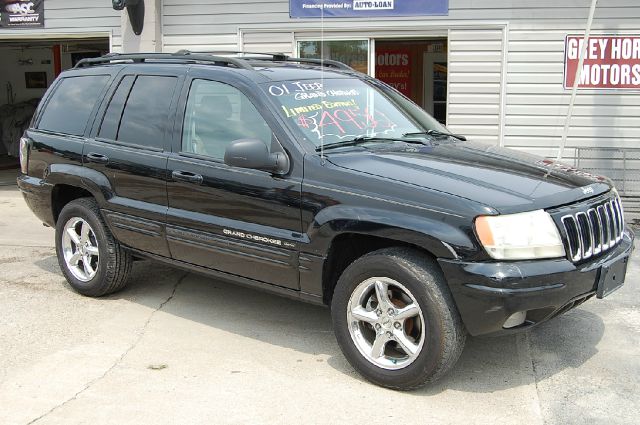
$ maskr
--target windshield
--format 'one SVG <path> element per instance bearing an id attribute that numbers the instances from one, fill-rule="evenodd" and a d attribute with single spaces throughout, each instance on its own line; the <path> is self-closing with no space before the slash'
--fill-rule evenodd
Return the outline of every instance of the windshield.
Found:
<path id="1" fill-rule="evenodd" d="M 266 83 L 265 89 L 269 96 L 280 106 L 279 111 L 293 127 L 298 129 L 304 137 L 316 146 L 346 142 L 362 136 L 368 137 L 401 138 L 407 133 L 418 133 L 430 130 L 446 131 L 446 129 L 424 111 L 398 93 L 355 78 L 340 79 L 306 80 Z"/>

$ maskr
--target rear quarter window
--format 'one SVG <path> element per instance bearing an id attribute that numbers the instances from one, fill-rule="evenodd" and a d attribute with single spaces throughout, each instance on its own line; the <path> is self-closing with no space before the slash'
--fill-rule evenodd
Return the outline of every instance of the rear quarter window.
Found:
<path id="1" fill-rule="evenodd" d="M 89 118 L 104 88 L 109 80 L 109 75 L 89 75 L 64 78 L 60 83 L 45 106 L 38 125 L 38 129 L 59 133 L 79 136 L 83 135 Z"/>

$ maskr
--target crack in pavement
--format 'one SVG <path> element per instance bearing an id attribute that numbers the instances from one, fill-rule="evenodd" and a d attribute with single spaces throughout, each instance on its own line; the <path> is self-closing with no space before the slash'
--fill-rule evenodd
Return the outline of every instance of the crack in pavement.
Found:
<path id="1" fill-rule="evenodd" d="M 532 369 L 532 373 L 536 392 L 538 408 L 540 417 L 543 425 L 547 423 L 544 413 L 542 409 L 542 405 L 540 397 L 540 390 L 538 384 L 536 365 L 533 356 L 532 344 L 530 334 L 529 332 L 525 332 L 525 338 L 526 338 L 529 357 Z"/>
<path id="2" fill-rule="evenodd" d="M 186 273 L 177 280 L 169 297 L 160 304 L 156 309 L 152 311 L 139 332 L 137 339 L 127 348 L 105 372 L 101 375 L 87 383 L 82 389 L 77 392 L 71 397 L 59 404 L 53 407 L 49 410 L 38 417 L 28 422 L 27 425 L 34 424 L 70 402 L 77 399 L 80 395 L 89 389 L 95 384 L 103 379 L 122 362 L 122 361 L 140 342 L 144 336 L 147 328 L 156 313 L 160 310 L 173 299 L 179 286 L 190 273 Z"/>

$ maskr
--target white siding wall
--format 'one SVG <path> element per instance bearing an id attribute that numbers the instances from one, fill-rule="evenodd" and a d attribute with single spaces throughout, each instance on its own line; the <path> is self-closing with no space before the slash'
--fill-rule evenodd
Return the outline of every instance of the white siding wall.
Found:
<path id="1" fill-rule="evenodd" d="M 501 130 L 500 122 L 503 69 L 503 38 L 505 29 L 456 29 L 449 32 L 449 61 L 448 116 L 447 123 L 450 130 L 456 133 L 463 134 L 474 140 L 498 145 Z"/>
<path id="2" fill-rule="evenodd" d="M 120 12 L 113 10 L 110 0 L 45 0 L 45 28 L 23 29 L 0 29 L 0 38 L 4 35 L 18 36 L 22 34 L 45 33 L 54 34 L 91 33 L 99 32 L 112 34 L 112 50 L 119 51 L 121 47 Z"/>
<path id="3" fill-rule="evenodd" d="M 239 47 L 238 28 L 253 27 L 278 27 L 289 22 L 288 1 L 260 0 L 245 1 L 241 0 L 163 0 L 163 42 L 165 51 L 174 51 L 182 49 L 201 50 L 235 50 Z"/>
<path id="4" fill-rule="evenodd" d="M 291 55 L 295 55 L 294 46 L 294 34 L 290 31 L 273 31 L 265 32 L 257 30 L 253 30 L 242 33 L 240 42 L 243 43 L 239 46 L 242 51 L 267 52 L 280 52 Z"/>

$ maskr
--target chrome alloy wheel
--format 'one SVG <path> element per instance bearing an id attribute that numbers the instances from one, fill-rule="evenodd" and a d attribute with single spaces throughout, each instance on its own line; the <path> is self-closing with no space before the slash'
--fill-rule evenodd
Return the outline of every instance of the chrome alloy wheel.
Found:
<path id="1" fill-rule="evenodd" d="M 414 362 L 422 350 L 425 338 L 425 324 L 423 314 L 415 298 L 406 287 L 394 280 L 386 277 L 372 277 L 360 283 L 352 293 L 347 308 L 347 320 L 351 337 L 360 353 L 370 362 L 381 368 L 391 370 L 402 369 Z"/>
<path id="2" fill-rule="evenodd" d="M 95 276 L 98 269 L 99 259 L 99 252 L 97 239 L 94 231 L 87 221 L 79 217 L 73 217 L 67 221 L 64 227 L 64 232 L 62 236 L 62 248 L 65 262 L 68 269 L 73 275 L 77 279 L 83 282 L 88 282 Z"/>

